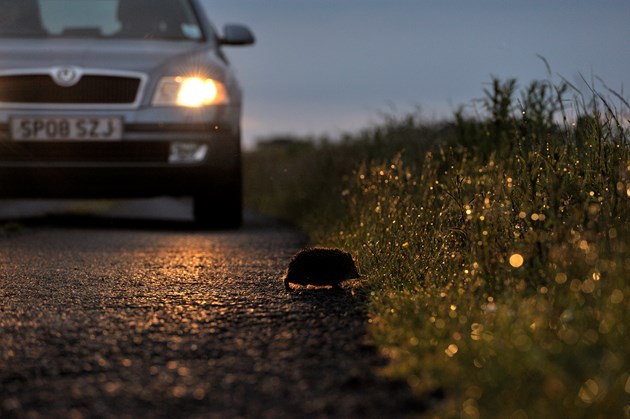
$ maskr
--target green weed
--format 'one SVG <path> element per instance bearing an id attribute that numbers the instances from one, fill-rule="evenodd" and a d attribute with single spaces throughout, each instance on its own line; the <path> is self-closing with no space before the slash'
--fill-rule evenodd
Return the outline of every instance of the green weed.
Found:
<path id="1" fill-rule="evenodd" d="M 630 316 L 630 147 L 624 120 L 600 94 L 589 104 L 573 100 L 575 115 L 568 115 L 566 96 L 572 87 L 566 83 L 535 82 L 524 88 L 518 101 L 516 80 L 494 80 L 480 103 L 483 116 L 469 117 L 460 109 L 454 123 L 426 124 L 414 117 L 394 119 L 338 142 L 309 142 L 265 148 L 246 157 L 248 204 L 297 222 L 308 230 L 317 243 L 342 247 L 357 255 L 362 272 L 371 280 L 364 290 L 370 312 L 370 330 L 377 345 L 391 361 L 384 373 L 405 378 L 419 394 L 443 388 L 447 399 L 430 414 L 437 417 L 487 418 L 566 417 L 602 418 L 630 416 L 630 340 L 627 320 Z"/>

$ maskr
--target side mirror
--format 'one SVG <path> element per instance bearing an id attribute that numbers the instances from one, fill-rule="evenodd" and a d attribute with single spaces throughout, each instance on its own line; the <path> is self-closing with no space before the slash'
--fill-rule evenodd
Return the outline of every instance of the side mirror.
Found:
<path id="1" fill-rule="evenodd" d="M 223 45 L 239 46 L 250 45 L 255 43 L 255 38 L 249 28 L 243 25 L 235 24 L 229 24 L 224 26 L 223 30 L 223 34 L 219 41 Z"/>

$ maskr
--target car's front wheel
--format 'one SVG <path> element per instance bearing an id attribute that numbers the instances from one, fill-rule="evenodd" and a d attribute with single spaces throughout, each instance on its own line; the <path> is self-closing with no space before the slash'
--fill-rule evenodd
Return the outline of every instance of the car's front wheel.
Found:
<path id="1" fill-rule="evenodd" d="M 206 186 L 199 189 L 193 194 L 193 213 L 196 223 L 203 228 L 216 229 L 236 229 L 242 225 L 243 215 L 242 182 L 242 165 L 239 135 L 227 138 L 215 149 L 217 161 L 222 163 L 221 167 L 211 171 L 208 175 L 208 182 Z"/>

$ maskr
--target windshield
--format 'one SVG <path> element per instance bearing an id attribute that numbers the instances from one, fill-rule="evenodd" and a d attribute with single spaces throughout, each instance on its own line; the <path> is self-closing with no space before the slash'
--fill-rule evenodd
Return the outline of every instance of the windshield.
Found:
<path id="1" fill-rule="evenodd" d="M 201 40 L 203 36 L 200 25 L 188 0 L 0 0 L 0 37 L 80 37 L 115 38 Z"/>

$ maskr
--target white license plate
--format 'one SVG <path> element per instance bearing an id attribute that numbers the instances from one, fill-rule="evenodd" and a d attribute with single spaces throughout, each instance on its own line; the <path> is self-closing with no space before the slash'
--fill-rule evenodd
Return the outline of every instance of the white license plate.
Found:
<path id="1" fill-rule="evenodd" d="M 10 119 L 10 127 L 12 139 L 18 141 L 45 141 L 58 140 L 79 141 L 83 140 L 100 141 L 113 141 L 122 139 L 123 129 L 123 125 L 122 118 L 118 117 L 14 117 Z"/>

